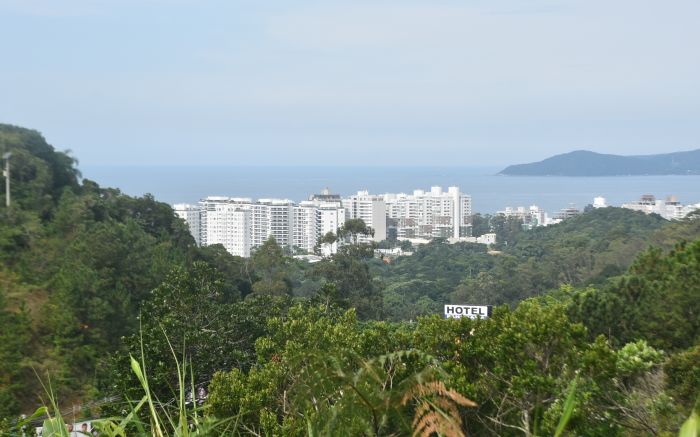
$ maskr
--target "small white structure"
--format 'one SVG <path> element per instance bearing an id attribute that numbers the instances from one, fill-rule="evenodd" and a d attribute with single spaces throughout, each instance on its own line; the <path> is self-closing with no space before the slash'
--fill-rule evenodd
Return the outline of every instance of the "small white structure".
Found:
<path id="1" fill-rule="evenodd" d="M 306 261 L 311 264 L 318 262 L 319 262 L 324 259 L 323 258 L 323 257 L 316 255 L 294 255 L 292 258 Z"/>
<path id="2" fill-rule="evenodd" d="M 496 213 L 506 217 L 515 217 L 523 221 L 523 226 L 529 229 L 540 226 L 546 226 L 550 223 L 550 219 L 547 213 L 543 209 L 536 205 L 532 205 L 528 208 L 521 206 L 515 207 L 515 208 L 508 206 L 503 210 Z"/>
<path id="3" fill-rule="evenodd" d="M 472 319 L 485 319 L 491 317 L 492 305 L 452 305 L 448 304 L 444 306 L 444 314 L 446 318 L 459 318 L 466 317 Z"/>
<path id="4" fill-rule="evenodd" d="M 477 237 L 477 243 L 488 245 L 492 245 L 496 243 L 496 239 L 497 235 L 494 233 L 487 233 Z"/>
<path id="5" fill-rule="evenodd" d="M 447 240 L 452 244 L 460 242 L 476 243 L 480 244 L 491 245 L 495 244 L 497 235 L 494 233 L 488 233 L 477 237 L 464 237 L 457 239 L 452 238 Z"/>

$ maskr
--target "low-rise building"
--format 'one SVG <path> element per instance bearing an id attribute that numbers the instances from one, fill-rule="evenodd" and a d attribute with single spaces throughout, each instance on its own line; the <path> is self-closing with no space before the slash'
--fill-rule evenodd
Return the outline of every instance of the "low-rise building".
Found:
<path id="1" fill-rule="evenodd" d="M 657 214 L 668 220 L 680 220 L 684 218 L 692 212 L 700 208 L 700 203 L 696 204 L 684 205 L 679 202 L 676 196 L 671 195 L 667 196 L 665 200 L 657 199 L 653 194 L 646 194 L 641 196 L 639 200 L 635 202 L 623 203 L 622 208 L 643 212 L 647 214 Z"/>
<path id="2" fill-rule="evenodd" d="M 476 237 L 462 237 L 458 239 L 449 239 L 448 241 L 451 243 L 465 242 L 482 244 L 489 245 L 489 246 L 495 244 L 497 239 L 497 234 L 493 233 L 489 233 Z"/>
<path id="3" fill-rule="evenodd" d="M 513 208 L 509 206 L 503 210 L 496 213 L 508 217 L 515 217 L 521 220 L 524 228 L 529 229 L 540 226 L 546 226 L 551 224 L 551 220 L 546 212 L 537 205 L 532 205 L 528 208 L 521 206 Z"/>
<path id="4" fill-rule="evenodd" d="M 604 197 L 600 196 L 596 197 L 595 196 L 592 206 L 596 209 L 600 208 L 604 208 L 608 206 Z"/>
<path id="5" fill-rule="evenodd" d="M 561 222 L 560 221 L 575 217 L 581 214 L 582 212 L 572 204 L 569 207 L 563 208 L 559 211 L 555 217 L 556 221 L 557 219 L 559 221 L 555 223 Z"/>

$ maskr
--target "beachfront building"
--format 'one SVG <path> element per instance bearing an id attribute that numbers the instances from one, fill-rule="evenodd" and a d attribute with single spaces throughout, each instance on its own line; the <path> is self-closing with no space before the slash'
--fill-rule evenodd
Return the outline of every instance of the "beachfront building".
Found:
<path id="1" fill-rule="evenodd" d="M 666 200 L 656 199 L 655 195 L 646 194 L 641 196 L 639 200 L 635 202 L 626 203 L 621 206 L 624 208 L 639 211 L 649 214 L 655 213 L 668 220 L 680 220 L 686 217 L 690 213 L 700 209 L 700 203 L 696 204 L 684 205 L 679 202 L 676 196 L 667 196 Z"/>
<path id="2" fill-rule="evenodd" d="M 387 239 L 387 222 L 392 223 L 392 229 L 399 238 L 437 238 L 458 239 L 470 236 L 471 216 L 471 196 L 461 193 L 458 187 L 450 187 L 444 192 L 441 187 L 432 187 L 430 191 L 416 190 L 410 195 L 402 193 L 396 194 L 373 195 L 364 190 L 343 199 L 327 189 L 298 204 L 288 199 L 259 199 L 210 196 L 201 200 L 197 205 L 178 204 L 174 206 L 177 214 L 186 221 L 192 234 L 199 245 L 223 244 L 231 254 L 248 257 L 251 251 L 260 246 L 272 235 L 280 245 L 298 252 L 317 253 L 327 256 L 337 252 L 337 243 L 319 244 L 319 240 L 330 232 L 336 234 L 348 219 L 362 219 L 374 232 L 374 236 L 360 236 L 357 242 L 364 243 L 373 241 L 378 242 Z"/>
<path id="3" fill-rule="evenodd" d="M 271 235 L 280 246 L 291 246 L 293 237 L 293 226 L 294 222 L 293 217 L 294 202 L 288 199 L 261 199 L 247 207 L 253 211 L 252 235 L 253 247 L 260 247 Z"/>
<path id="4" fill-rule="evenodd" d="M 232 255 L 244 257 L 249 257 L 252 246 L 252 215 L 249 206 L 250 199 L 238 199 L 222 197 L 209 197 L 198 203 L 200 211 L 199 218 L 200 222 L 199 226 L 200 232 L 199 240 L 201 246 L 220 244 Z"/>
<path id="5" fill-rule="evenodd" d="M 471 196 L 461 193 L 459 187 L 453 186 L 448 188 L 446 192 L 440 186 L 432 186 L 430 191 L 414 190 L 413 194 L 397 193 L 399 194 L 389 193 L 383 195 L 383 199 L 386 206 L 386 216 L 392 230 L 398 239 L 419 238 L 457 238 L 469 236 L 471 223 Z"/>
<path id="6" fill-rule="evenodd" d="M 374 231 L 374 236 L 359 236 L 358 243 L 366 243 L 372 241 L 378 242 L 387 239 L 386 224 L 387 213 L 386 210 L 386 204 L 383 196 L 371 195 L 366 191 L 358 191 L 358 193 L 349 197 L 342 199 L 342 206 L 344 207 L 346 220 L 353 219 L 362 219 L 367 226 L 371 227 Z"/>
<path id="7" fill-rule="evenodd" d="M 521 220 L 524 228 L 529 229 L 540 226 L 548 226 L 552 221 L 543 209 L 536 205 L 532 205 L 528 208 L 520 206 L 514 208 L 509 206 L 503 210 L 497 212 L 498 215 L 502 215 L 506 217 L 514 217 Z"/>
<path id="8" fill-rule="evenodd" d="M 188 226 L 190 233 L 193 237 L 197 245 L 201 246 L 200 235 L 200 208 L 196 205 L 182 203 L 173 205 L 173 209 L 175 213 L 179 218 L 183 219 Z"/>
<path id="9" fill-rule="evenodd" d="M 323 256 L 328 256 L 337 252 L 337 243 L 329 244 L 318 244 L 320 239 L 329 233 L 337 234 L 338 229 L 344 225 L 346 217 L 345 209 L 339 203 L 314 200 L 304 201 L 294 207 L 293 246 L 304 250 L 310 253 L 315 252 L 318 245 L 318 249 Z"/>
<path id="10" fill-rule="evenodd" d="M 196 205 L 178 204 L 174 206 L 176 214 L 185 220 L 198 245 L 203 246 L 222 244 L 231 254 L 244 257 L 250 256 L 251 250 L 262 245 L 268 238 L 273 237 L 282 246 L 311 253 L 315 251 L 320 238 L 330 232 L 336 233 L 345 221 L 345 211 L 340 203 L 315 200 L 305 201 L 298 205 L 288 199 L 261 199 L 254 201 L 250 198 L 242 198 L 210 196 L 203 199 Z M 320 247 L 322 253 L 329 255 L 337 251 L 337 244 L 327 244 Z"/>

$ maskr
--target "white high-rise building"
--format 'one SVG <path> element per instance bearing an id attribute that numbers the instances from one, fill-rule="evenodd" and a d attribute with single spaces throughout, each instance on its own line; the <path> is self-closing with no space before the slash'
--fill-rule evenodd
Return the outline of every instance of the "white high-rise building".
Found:
<path id="1" fill-rule="evenodd" d="M 251 204 L 250 207 L 254 213 L 254 219 L 252 232 L 253 236 L 253 245 L 256 247 L 262 245 L 270 236 L 274 237 L 277 243 L 281 246 L 292 246 L 292 241 L 293 213 L 294 203 L 288 199 L 259 199 L 257 203 Z"/>
<path id="2" fill-rule="evenodd" d="M 336 234 L 348 219 L 361 219 L 374 230 L 374 237 L 359 236 L 359 242 L 381 241 L 387 239 L 387 220 L 398 223 L 397 232 L 399 238 L 431 238 L 435 237 L 456 238 L 467 236 L 471 217 L 471 196 L 460 193 L 459 187 L 451 187 L 445 192 L 435 185 L 429 192 L 417 189 L 412 195 L 400 194 L 370 195 L 366 190 L 343 199 L 327 190 L 313 196 L 307 201 L 297 204 L 287 199 L 260 199 L 221 197 L 211 196 L 201 200 L 196 206 L 180 204 L 174 206 L 176 213 L 186 221 L 197 243 L 202 246 L 221 243 L 234 255 L 249 256 L 252 249 L 260 246 L 272 235 L 281 246 L 313 252 L 317 249 L 319 240 L 330 232 Z M 322 255 L 329 255 L 337 251 L 337 244 L 323 244 L 320 248 Z"/>
<path id="3" fill-rule="evenodd" d="M 317 244 L 322 237 L 329 233 L 337 234 L 339 228 L 343 226 L 345 222 L 345 210 L 341 205 L 336 202 L 315 201 L 305 201 L 294 207 L 294 224 L 293 245 L 312 253 L 316 248 Z M 337 243 L 332 244 L 324 244 L 320 246 L 321 254 L 327 256 L 337 252 Z"/>
<path id="4" fill-rule="evenodd" d="M 386 205 L 383 196 L 371 195 L 366 191 L 359 191 L 358 193 L 342 200 L 342 204 L 345 209 L 345 213 L 346 219 L 362 219 L 367 226 L 371 227 L 374 231 L 374 238 L 361 236 L 357 241 L 363 243 L 374 241 L 378 242 L 386 239 Z"/>
<path id="5" fill-rule="evenodd" d="M 430 191 L 416 190 L 410 195 L 403 193 L 396 194 L 388 193 L 383 196 L 386 204 L 387 217 L 395 225 L 398 238 L 432 238 L 436 237 L 453 238 L 459 238 L 468 235 L 471 215 L 471 197 L 460 192 L 459 187 L 451 186 L 446 193 L 438 186 L 433 186 Z"/>
<path id="6" fill-rule="evenodd" d="M 201 210 L 200 219 L 200 237 L 202 246 L 222 244 L 229 253 L 236 256 L 249 257 L 251 248 L 251 209 L 244 208 L 245 204 L 225 198 L 214 198 L 210 197 L 200 203 Z"/>
<path id="7" fill-rule="evenodd" d="M 188 226 L 190 232 L 198 246 L 201 246 L 200 231 L 200 209 L 198 206 L 189 204 L 176 204 L 172 206 L 176 215 L 185 221 Z"/>
<path id="8" fill-rule="evenodd" d="M 298 205 L 287 199 L 261 199 L 256 202 L 249 198 L 237 198 L 210 196 L 200 201 L 196 206 L 183 204 L 173 205 L 177 215 L 186 221 L 192 234 L 199 245 L 223 244 L 231 254 L 245 257 L 250 256 L 251 249 L 261 246 L 271 235 L 282 246 L 295 247 L 310 252 L 314 251 L 320 238 L 329 232 L 337 233 L 338 228 L 345 223 L 345 210 L 339 202 L 308 201 Z M 337 244 L 321 246 L 322 253 L 328 255 L 337 252 Z"/>
<path id="9" fill-rule="evenodd" d="M 308 252 L 312 252 L 318 240 L 319 236 L 317 228 L 317 208 L 313 205 L 305 205 L 303 201 L 302 204 L 294 207 L 293 212 L 294 226 L 293 230 L 292 243 L 294 247 L 302 248 Z"/>

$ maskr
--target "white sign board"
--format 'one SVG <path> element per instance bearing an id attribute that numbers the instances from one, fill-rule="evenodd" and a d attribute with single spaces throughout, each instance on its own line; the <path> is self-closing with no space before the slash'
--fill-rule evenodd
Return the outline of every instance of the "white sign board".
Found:
<path id="1" fill-rule="evenodd" d="M 473 319 L 479 319 L 477 318 L 485 319 L 491 316 L 492 305 L 444 305 L 444 313 L 446 318 L 456 318 L 467 317 Z"/>
<path id="2" fill-rule="evenodd" d="M 84 422 L 67 423 L 65 424 L 66 430 L 65 436 L 76 437 L 89 437 L 95 435 L 97 435 L 97 431 L 92 427 L 92 423 L 89 421 Z M 43 436 L 43 427 L 36 427 L 36 435 L 39 437 Z M 55 432 L 50 435 L 57 435 Z"/>

